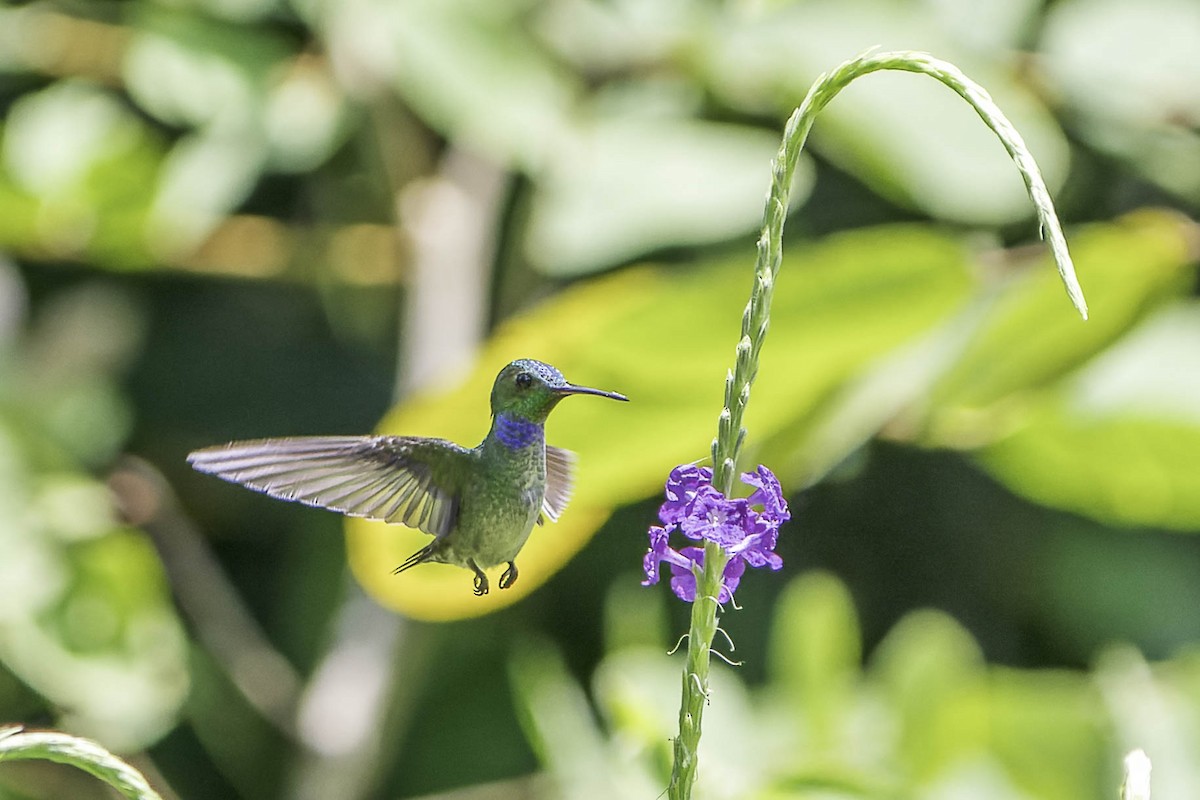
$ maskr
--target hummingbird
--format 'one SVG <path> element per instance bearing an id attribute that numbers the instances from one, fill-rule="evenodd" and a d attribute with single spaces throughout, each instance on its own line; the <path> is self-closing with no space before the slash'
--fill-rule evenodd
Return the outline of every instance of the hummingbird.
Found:
<path id="1" fill-rule="evenodd" d="M 507 563 L 498 587 L 509 589 L 519 577 L 515 560 L 534 527 L 560 518 L 571 496 L 574 453 L 545 444 L 545 419 L 566 396 L 583 393 L 627 402 L 622 394 L 569 383 L 558 369 L 539 360 L 523 359 L 511 362 L 498 373 L 490 397 L 492 421 L 488 434 L 477 447 L 467 448 L 440 438 L 389 435 L 288 437 L 240 441 L 194 451 L 187 458 L 193 468 L 268 495 L 355 516 L 414 527 L 435 537 L 392 571 L 396 574 L 428 562 L 453 564 L 474 571 L 474 595 L 483 597 L 490 589 L 486 569 Z"/>

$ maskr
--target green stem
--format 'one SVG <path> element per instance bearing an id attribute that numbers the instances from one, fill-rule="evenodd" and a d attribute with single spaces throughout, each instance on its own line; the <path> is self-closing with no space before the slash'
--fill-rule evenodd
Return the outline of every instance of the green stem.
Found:
<path id="1" fill-rule="evenodd" d="M 0 762 L 27 759 L 43 759 L 77 767 L 106 782 L 130 800 L 161 800 L 160 795 L 152 789 L 141 773 L 94 742 L 52 731 L 40 731 L 22 732 L 19 727 L 0 728 Z"/>
<path id="2" fill-rule="evenodd" d="M 786 124 L 782 143 L 772 166 L 772 181 L 764 212 L 751 295 L 743 315 L 734 368 L 727 374 L 724 406 L 719 416 L 718 433 L 712 444 L 713 486 L 729 496 L 732 489 L 739 453 L 746 434 L 743 419 L 769 323 L 770 305 L 782 258 L 782 236 L 792 182 L 800 154 L 817 114 L 844 88 L 857 78 L 879 70 L 898 70 L 926 74 L 938 80 L 966 100 L 1001 141 L 1022 176 L 1071 302 L 1085 320 L 1087 308 L 1049 192 L 1023 139 L 985 91 L 952 65 L 921 52 L 866 53 L 819 77 Z M 668 792 L 670 800 L 688 800 L 695 780 L 703 709 L 707 700 L 711 645 L 718 625 L 718 596 L 728 557 L 714 542 L 706 542 L 704 570 L 697 577 L 697 600 L 693 603 L 679 719 L 679 733 L 674 742 L 674 766 Z"/>

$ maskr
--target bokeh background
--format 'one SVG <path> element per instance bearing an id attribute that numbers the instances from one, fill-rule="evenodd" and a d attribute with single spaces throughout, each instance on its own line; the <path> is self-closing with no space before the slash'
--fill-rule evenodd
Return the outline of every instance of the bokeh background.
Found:
<path id="1" fill-rule="evenodd" d="M 930 50 L 985 85 L 1026 138 L 1058 200 L 1093 319 L 1074 316 L 1043 247 L 1022 184 L 997 141 L 951 92 L 920 75 L 875 74 L 849 88 L 818 120 L 797 183 L 771 329 L 749 413 L 746 463 L 767 462 L 782 478 L 795 514 L 780 543 L 784 572 L 748 576 L 723 624 L 729 634 L 707 718 L 700 791 L 708 798 L 1112 798 L 1124 752 L 1140 745 L 1154 758 L 1155 798 L 1200 797 L 1200 314 L 1195 279 L 1200 201 L 1200 7 L 1192 0 L 733 0 L 51 0 L 0 7 L 0 719 L 89 735 L 131 759 L 169 799 L 656 797 L 665 785 L 682 658 L 665 654 L 686 627 L 686 608 L 663 587 L 641 588 L 640 560 L 667 469 L 707 454 L 750 280 L 757 224 L 782 123 L 818 73 L 870 47 Z M 561 523 L 535 532 L 514 590 L 475 600 L 467 573 L 439 565 L 390 576 L 421 537 L 267 499 L 188 471 L 187 451 L 236 438 L 391 430 L 479 441 L 492 375 L 513 357 L 547 359 L 577 382 L 628 393 L 629 406 L 574 398 L 554 413 L 549 439 L 581 453 L 577 498 Z M 91 778 L 52 764 L 0 767 L 0 798 L 108 798 Z"/>

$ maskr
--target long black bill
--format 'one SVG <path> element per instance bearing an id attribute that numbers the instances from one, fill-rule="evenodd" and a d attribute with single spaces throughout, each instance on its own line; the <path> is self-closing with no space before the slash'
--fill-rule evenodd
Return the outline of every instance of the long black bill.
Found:
<path id="1" fill-rule="evenodd" d="M 606 391 L 589 387 L 581 386 L 571 384 L 567 384 L 556 388 L 556 392 L 563 395 L 578 394 L 586 394 L 599 396 L 621 401 L 628 402 L 628 398 L 624 395 L 619 393 Z"/>

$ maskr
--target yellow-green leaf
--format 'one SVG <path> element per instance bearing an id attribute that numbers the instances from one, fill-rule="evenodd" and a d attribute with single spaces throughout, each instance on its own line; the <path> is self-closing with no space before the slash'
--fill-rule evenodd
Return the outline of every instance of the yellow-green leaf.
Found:
<path id="1" fill-rule="evenodd" d="M 471 445 L 488 431 L 488 395 L 495 373 L 512 358 L 534 357 L 557 365 L 571 381 L 627 393 L 629 405 L 582 397 L 569 399 L 554 413 L 547 427 L 548 442 L 579 453 L 575 496 L 559 523 L 536 529 L 520 556 L 521 578 L 512 589 L 474 598 L 469 573 L 453 567 L 431 564 L 395 577 L 390 571 L 429 539 L 406 528 L 359 520 L 348 521 L 349 559 L 357 578 L 379 602 L 418 619 L 447 620 L 485 614 L 512 603 L 536 589 L 584 545 L 618 505 L 656 494 L 671 466 L 706 457 L 722 402 L 723 380 L 732 358 L 752 274 L 748 258 L 712 263 L 687 270 L 641 267 L 578 285 L 502 327 L 487 345 L 472 373 L 455 389 L 412 398 L 386 417 L 380 428 L 389 432 L 438 436 Z M 918 226 L 890 226 L 837 235 L 817 244 L 793 246 L 785 259 L 776 290 L 771 328 L 747 421 L 752 437 L 768 437 L 807 412 L 872 360 L 934 326 L 959 307 L 970 288 L 966 251 L 953 237 Z M 643 530 L 614 532 L 641 540 Z"/>

